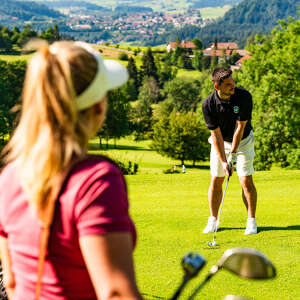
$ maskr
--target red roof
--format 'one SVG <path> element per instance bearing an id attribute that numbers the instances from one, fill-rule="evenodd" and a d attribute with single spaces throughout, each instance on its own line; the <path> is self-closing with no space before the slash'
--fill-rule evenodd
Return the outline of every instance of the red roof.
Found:
<path id="1" fill-rule="evenodd" d="M 239 59 L 236 63 L 242 63 L 243 61 L 251 58 L 251 56 L 247 55 Z"/>
<path id="2" fill-rule="evenodd" d="M 202 52 L 204 52 L 204 55 L 209 56 L 215 56 L 220 57 L 224 56 L 225 53 L 225 56 L 230 56 L 232 52 L 232 50 L 224 50 L 226 51 L 220 50 L 210 50 L 206 49 Z"/>
<path id="3" fill-rule="evenodd" d="M 242 49 L 238 49 L 240 50 L 235 50 L 235 52 L 237 52 L 240 56 L 244 56 L 249 55 L 249 51 Z"/>
<path id="4" fill-rule="evenodd" d="M 217 43 L 217 49 L 229 49 L 231 50 L 238 49 L 238 45 L 236 43 L 232 42 L 227 42 L 229 43 Z M 213 48 L 215 45 L 213 42 L 210 47 L 211 48 Z"/>
<path id="5" fill-rule="evenodd" d="M 186 48 L 193 49 L 197 48 L 194 44 L 193 42 L 181 42 L 181 47 Z"/>
<path id="6" fill-rule="evenodd" d="M 195 49 L 197 48 L 194 44 L 193 42 L 184 42 L 184 41 L 180 43 L 179 46 L 179 47 L 191 49 Z M 169 42 L 170 47 L 171 49 L 175 49 L 177 47 L 178 43 L 176 42 Z"/>

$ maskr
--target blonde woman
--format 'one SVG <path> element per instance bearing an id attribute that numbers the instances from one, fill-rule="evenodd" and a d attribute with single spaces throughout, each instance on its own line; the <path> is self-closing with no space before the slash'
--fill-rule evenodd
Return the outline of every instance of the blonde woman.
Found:
<path id="1" fill-rule="evenodd" d="M 104 158 L 86 157 L 88 141 L 100 128 L 105 118 L 107 102 L 106 95 L 108 91 L 125 83 L 128 77 L 126 68 L 116 61 L 104 60 L 97 51 L 87 44 L 80 42 L 56 42 L 50 46 L 44 45 L 34 54 L 28 66 L 23 90 L 21 118 L 4 154 L 5 167 L 0 176 L 0 247 L 6 288 L 11 299 L 35 299 L 41 230 L 42 212 L 46 211 L 48 197 L 60 181 L 61 175 L 77 160 L 64 183 L 56 200 L 55 209 L 43 272 L 39 298 L 55 300 L 68 299 L 141 299 L 135 280 L 132 253 L 136 238 L 135 227 L 128 213 L 128 201 L 125 181 L 118 167 L 112 162 Z"/>

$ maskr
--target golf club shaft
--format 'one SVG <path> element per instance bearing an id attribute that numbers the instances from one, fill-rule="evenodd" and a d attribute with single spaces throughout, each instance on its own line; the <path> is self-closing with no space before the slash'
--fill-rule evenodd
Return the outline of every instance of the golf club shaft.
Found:
<path id="1" fill-rule="evenodd" d="M 229 174 L 226 181 L 226 183 L 225 188 L 222 199 L 221 204 L 221 206 L 218 214 L 217 223 L 218 224 L 219 224 L 221 213 L 223 205 L 226 192 L 230 176 Z M 217 229 L 217 224 L 216 226 L 214 234 L 213 241 L 215 241 Z"/>
<path id="2" fill-rule="evenodd" d="M 189 300 L 193 299 L 200 290 L 211 278 L 214 274 L 215 273 L 209 273 L 206 277 L 198 286 L 188 298 L 188 300 Z"/>
<path id="3" fill-rule="evenodd" d="M 180 285 L 174 294 L 170 299 L 171 300 L 176 300 L 179 296 L 187 283 L 188 282 L 190 278 L 188 276 L 184 276 L 184 277 Z"/>

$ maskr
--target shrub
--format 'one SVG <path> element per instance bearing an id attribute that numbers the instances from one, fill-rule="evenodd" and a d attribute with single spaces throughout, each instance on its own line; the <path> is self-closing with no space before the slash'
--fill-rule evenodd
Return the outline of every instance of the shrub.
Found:
<path id="1" fill-rule="evenodd" d="M 139 166 L 137 163 L 132 163 L 131 161 L 125 162 L 124 162 L 113 160 L 117 163 L 121 170 L 124 175 L 132 175 L 137 174 Z"/>
<path id="2" fill-rule="evenodd" d="M 128 59 L 129 59 L 127 54 L 125 53 L 120 53 L 118 57 L 118 59 L 124 61 L 128 61 Z"/>

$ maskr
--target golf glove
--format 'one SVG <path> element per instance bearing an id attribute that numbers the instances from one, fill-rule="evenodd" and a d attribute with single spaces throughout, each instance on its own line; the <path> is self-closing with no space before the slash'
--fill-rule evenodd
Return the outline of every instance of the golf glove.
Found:
<path id="1" fill-rule="evenodd" d="M 236 167 L 237 159 L 237 154 L 235 153 L 230 152 L 228 157 L 227 159 L 228 165 L 229 163 L 230 168 L 234 168 Z"/>

